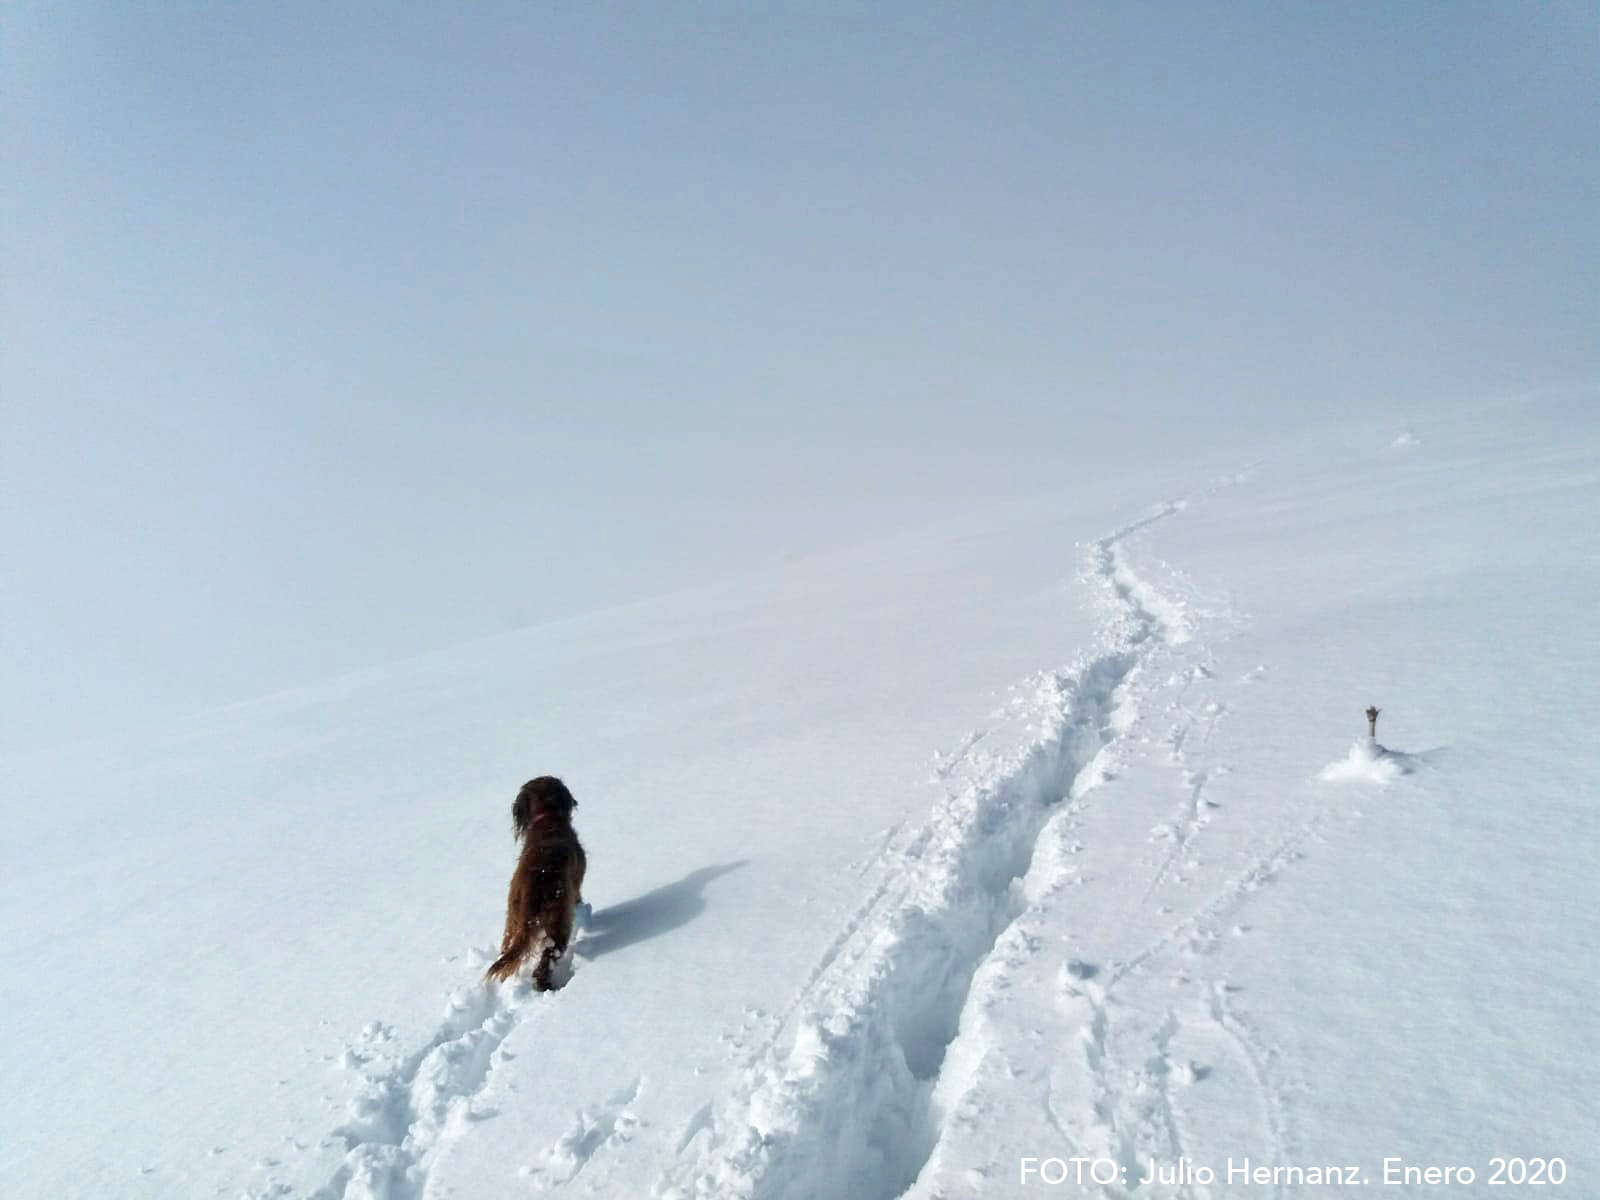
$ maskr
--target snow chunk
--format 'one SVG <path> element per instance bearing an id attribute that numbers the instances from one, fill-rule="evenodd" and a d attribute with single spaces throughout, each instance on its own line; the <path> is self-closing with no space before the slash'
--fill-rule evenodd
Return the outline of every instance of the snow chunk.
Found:
<path id="1" fill-rule="evenodd" d="M 1424 764 L 1420 758 L 1403 752 L 1391 750 L 1370 738 L 1359 740 L 1352 744 L 1346 757 L 1329 764 L 1318 774 L 1321 780 L 1335 782 L 1363 782 L 1385 785 L 1402 776 L 1414 773 Z"/>

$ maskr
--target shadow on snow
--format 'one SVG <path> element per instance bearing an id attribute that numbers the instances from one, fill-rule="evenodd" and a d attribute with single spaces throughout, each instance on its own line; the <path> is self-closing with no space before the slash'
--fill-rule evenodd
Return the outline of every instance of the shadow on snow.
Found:
<path id="1" fill-rule="evenodd" d="M 635 898 L 594 912 L 588 921 L 584 935 L 575 945 L 573 953 L 592 959 L 674 930 L 702 913 L 707 905 L 701 893 L 711 881 L 745 865 L 748 860 L 737 861 L 699 868 L 675 882 L 664 885 Z"/>

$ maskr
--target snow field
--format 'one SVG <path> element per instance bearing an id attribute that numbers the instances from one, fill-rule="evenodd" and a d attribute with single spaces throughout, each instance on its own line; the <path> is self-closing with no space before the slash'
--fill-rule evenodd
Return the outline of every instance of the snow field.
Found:
<path id="1" fill-rule="evenodd" d="M 1585 599 L 1599 589 L 1600 439 L 1534 404 L 1435 420 L 1397 447 L 1391 430 L 1321 431 L 1129 524 L 1143 497 L 1049 502 L 695 593 L 513 635 L 201 718 L 155 748 L 117 745 L 5 763 L 11 829 L 5 919 L 30 935 L 4 979 L 16 1013 L 6 1069 L 37 1086 L 7 1094 L 6 1194 L 432 1200 L 539 1195 L 953 1200 L 1040 1194 L 1017 1177 L 1022 1159 L 1090 1157 L 1116 1169 L 1098 1195 L 1207 1200 L 1241 1193 L 1171 1167 L 1356 1168 L 1375 1184 L 1387 1159 L 1478 1170 L 1454 1195 L 1486 1195 L 1490 1156 L 1561 1157 L 1575 1183 L 1595 1170 L 1593 962 L 1600 658 Z M 516 782 L 554 768 L 575 784 L 595 909 L 559 994 L 481 984 L 511 859 L 504 814 Z M 1380 705 L 1383 742 L 1362 737 L 1366 704 Z M 88 960 L 95 985 L 59 989 Z"/>

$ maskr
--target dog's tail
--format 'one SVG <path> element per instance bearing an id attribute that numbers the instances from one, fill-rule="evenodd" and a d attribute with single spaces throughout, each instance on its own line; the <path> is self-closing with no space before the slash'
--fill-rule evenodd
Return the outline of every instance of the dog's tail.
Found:
<path id="1" fill-rule="evenodd" d="M 500 956 L 486 969 L 485 978 L 501 981 L 508 979 L 517 972 L 532 950 L 532 940 L 526 927 L 523 926 L 508 938 Z"/>
<path id="2" fill-rule="evenodd" d="M 484 978 L 503 981 L 513 976 L 533 951 L 537 922 L 537 913 L 531 902 L 531 897 L 523 874 L 520 870 L 513 879 L 500 955 L 487 969 Z"/>

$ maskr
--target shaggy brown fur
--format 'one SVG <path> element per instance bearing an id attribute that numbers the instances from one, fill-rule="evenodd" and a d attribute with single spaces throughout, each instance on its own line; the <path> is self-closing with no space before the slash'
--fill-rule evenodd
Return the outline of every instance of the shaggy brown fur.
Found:
<path id="1" fill-rule="evenodd" d="M 521 854 L 510 884 L 506 922 L 501 954 L 487 970 L 486 978 L 508 980 L 536 950 L 540 953 L 534 974 L 534 985 L 541 991 L 552 988 L 552 970 L 568 947 L 587 859 L 570 820 L 576 802 L 561 780 L 547 776 L 531 780 L 522 787 L 513 805 L 513 829 L 522 842 Z"/>

